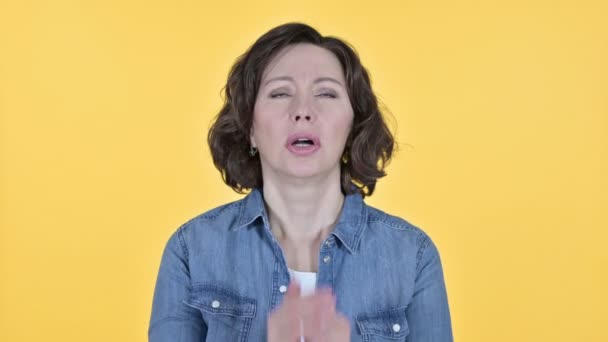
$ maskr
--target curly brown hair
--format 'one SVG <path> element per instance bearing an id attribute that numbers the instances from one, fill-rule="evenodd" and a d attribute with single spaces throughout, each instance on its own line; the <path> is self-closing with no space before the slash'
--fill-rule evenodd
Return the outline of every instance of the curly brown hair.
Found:
<path id="1" fill-rule="evenodd" d="M 215 166 L 220 172 L 225 183 L 238 193 L 244 193 L 249 189 L 263 186 L 261 163 L 258 155 L 252 157 L 249 153 L 250 147 L 250 135 L 253 119 L 254 107 L 263 72 L 268 64 L 277 53 L 290 44 L 309 43 L 329 50 L 337 57 L 344 71 L 348 94 L 354 113 L 352 129 L 347 139 L 341 162 L 341 187 L 344 194 L 359 192 L 363 197 L 372 195 L 378 178 L 386 175 L 384 170 L 392 155 L 395 141 L 380 111 L 378 100 L 372 90 L 368 73 L 361 63 L 356 51 L 346 42 L 333 36 L 322 36 L 317 30 L 303 23 L 287 23 L 274 28 L 262 35 L 244 54 L 237 58 L 230 71 L 227 82 L 224 88 L 224 105 L 215 118 L 208 133 L 208 141 Z"/>

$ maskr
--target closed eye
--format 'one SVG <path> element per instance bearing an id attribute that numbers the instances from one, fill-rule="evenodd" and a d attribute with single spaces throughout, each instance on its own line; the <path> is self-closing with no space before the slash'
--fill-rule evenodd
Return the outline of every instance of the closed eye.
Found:
<path id="1" fill-rule="evenodd" d="M 289 96 L 289 94 L 285 93 L 275 93 L 270 95 L 271 98 L 276 98 Z"/>
<path id="2" fill-rule="evenodd" d="M 270 95 L 271 98 L 279 98 L 291 96 L 287 93 L 275 93 Z M 337 98 L 336 94 L 330 93 L 322 93 L 316 96 L 319 96 L 317 97 L 333 98 Z"/>
<path id="3" fill-rule="evenodd" d="M 332 98 L 336 98 L 337 96 L 335 94 L 331 93 L 323 93 L 318 95 L 320 97 Z"/>

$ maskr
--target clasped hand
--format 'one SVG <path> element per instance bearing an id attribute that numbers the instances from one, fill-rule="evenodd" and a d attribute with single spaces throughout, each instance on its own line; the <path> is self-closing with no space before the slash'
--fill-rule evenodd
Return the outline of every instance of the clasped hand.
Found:
<path id="1" fill-rule="evenodd" d="M 292 282 L 289 286 L 283 301 L 279 307 L 270 314 L 267 325 L 268 337 L 268 342 L 299 342 L 302 335 L 306 342 L 350 342 L 350 327 L 349 320 L 343 315 L 336 311 L 336 299 L 330 288 L 321 288 L 313 295 L 301 297 L 299 284 Z"/>

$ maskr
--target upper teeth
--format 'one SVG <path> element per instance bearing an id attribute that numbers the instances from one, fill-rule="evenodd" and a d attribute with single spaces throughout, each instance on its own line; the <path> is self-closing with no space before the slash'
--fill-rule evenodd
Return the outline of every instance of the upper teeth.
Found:
<path id="1" fill-rule="evenodd" d="M 295 139 L 294 144 L 310 144 L 314 143 L 309 139 L 305 138 L 300 138 L 296 140 Z"/>

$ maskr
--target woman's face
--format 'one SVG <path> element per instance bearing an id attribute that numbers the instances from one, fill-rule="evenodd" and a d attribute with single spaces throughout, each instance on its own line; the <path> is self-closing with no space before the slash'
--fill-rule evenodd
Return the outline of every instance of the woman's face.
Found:
<path id="1" fill-rule="evenodd" d="M 269 64 L 263 73 L 254 108 L 251 142 L 259 151 L 264 177 L 270 176 L 303 178 L 338 175 L 339 182 L 340 162 L 345 144 L 353 122 L 353 111 L 347 92 L 343 70 L 339 61 L 331 51 L 314 45 L 301 43 L 289 46 L 280 52 Z"/>

